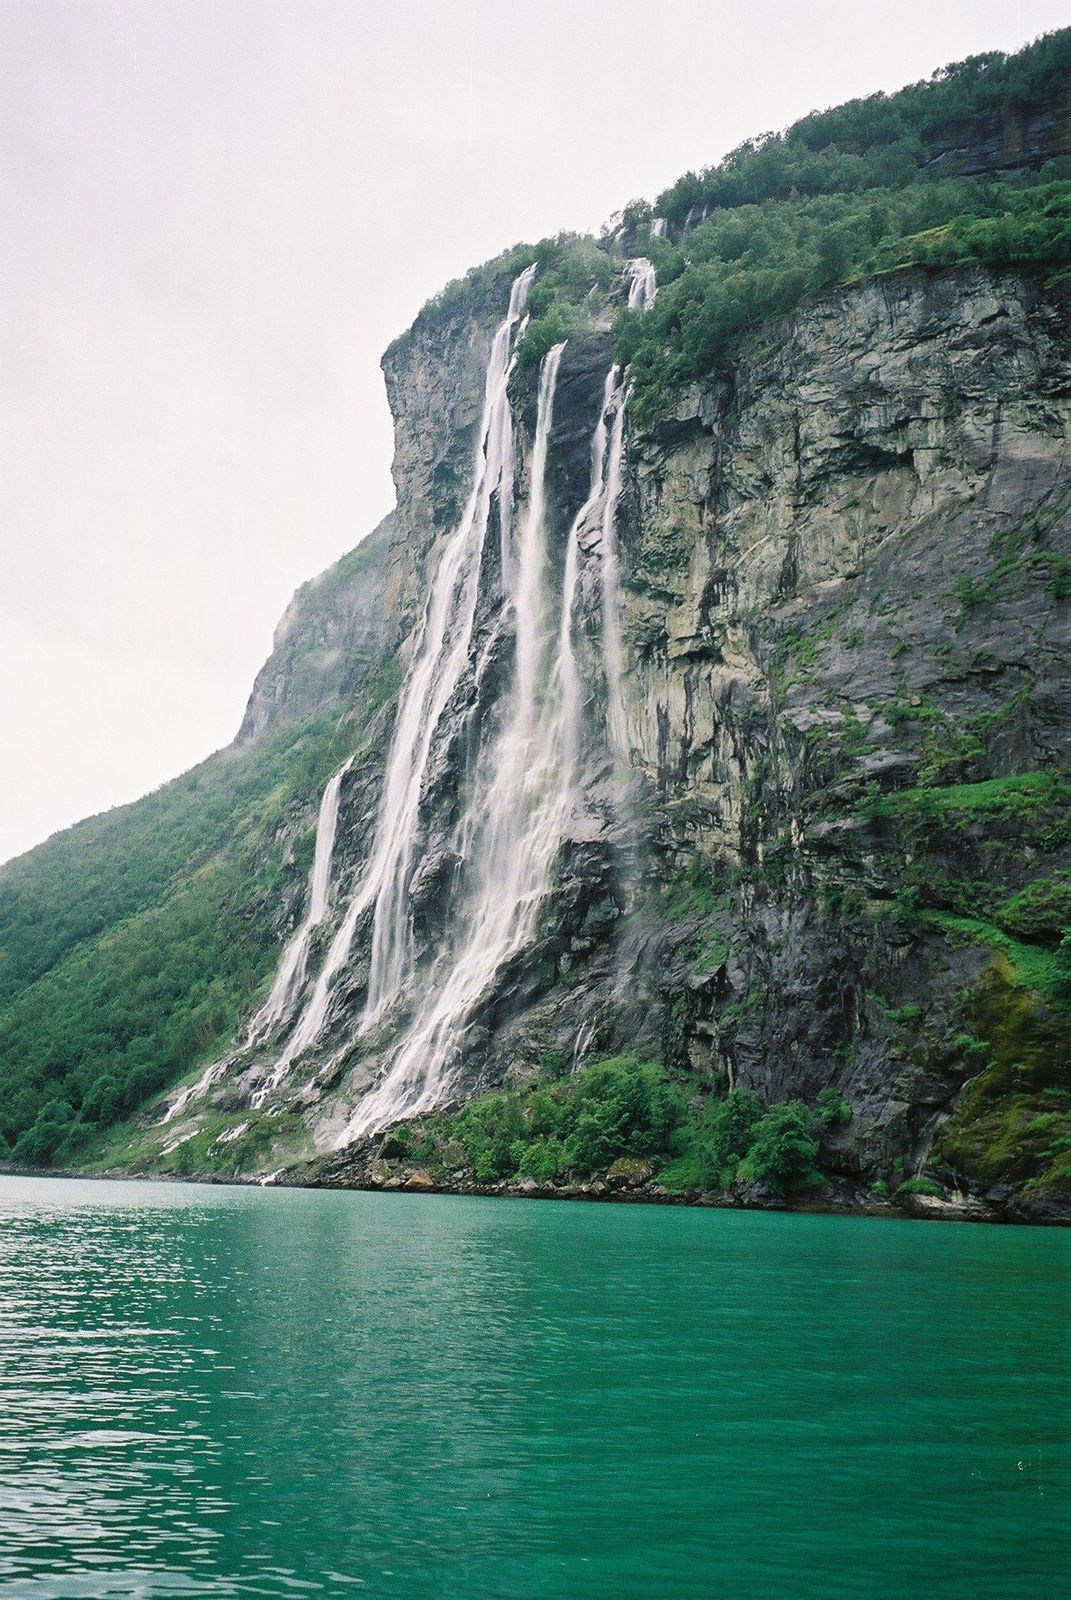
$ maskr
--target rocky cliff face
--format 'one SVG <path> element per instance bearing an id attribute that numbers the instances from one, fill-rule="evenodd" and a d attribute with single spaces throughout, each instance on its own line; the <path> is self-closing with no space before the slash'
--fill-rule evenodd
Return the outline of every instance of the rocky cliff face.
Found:
<path id="1" fill-rule="evenodd" d="M 1022 807 L 998 780 L 1066 770 L 1068 756 L 1069 354 L 1067 302 L 1027 276 L 972 271 L 937 277 L 906 274 L 833 294 L 772 333 L 729 388 L 695 391 L 656 435 L 635 439 L 625 512 L 631 739 L 644 790 L 655 879 L 703 882 L 702 904 L 673 931 L 650 918 L 650 991 L 663 999 L 663 1041 L 703 1071 L 723 1072 L 773 1100 L 836 1085 L 856 1111 L 840 1152 L 846 1167 L 916 1164 L 978 1070 L 979 989 L 1004 985 L 997 907 L 1036 880 L 1058 881 L 1069 860 L 1056 779 Z M 972 1165 L 985 1141 L 948 1140 L 947 1159 Z M 1052 1043 L 1046 1070 L 1055 1079 L 1066 1065 L 1066 1043 Z M 964 1179 L 1001 1176 L 984 1162 Z"/>
<path id="2" fill-rule="evenodd" d="M 354 696 L 360 679 L 388 648 L 390 616 L 386 595 L 386 561 L 394 519 L 393 512 L 354 550 L 328 570 L 301 586 L 275 629 L 272 654 L 258 674 L 235 743 L 238 748 L 258 743 L 275 724 L 314 716 Z"/>
<path id="3" fill-rule="evenodd" d="M 926 170 L 943 175 L 967 176 L 1039 168 L 1047 161 L 1071 154 L 1071 95 L 1065 87 L 1033 104 L 995 108 L 983 117 L 960 119 L 943 125 L 924 139 L 923 164 Z"/>
<path id="4" fill-rule="evenodd" d="M 748 1085 L 766 1102 L 839 1090 L 854 1114 L 826 1151 L 829 1164 L 852 1176 L 909 1175 L 928 1160 L 963 1187 L 1007 1193 L 1036 1167 L 1040 1139 L 1023 1133 L 1067 1068 L 1066 1032 L 1048 1003 L 1071 855 L 1065 785 L 1071 712 L 1067 649 L 1071 561 L 1071 334 L 1067 285 L 1046 288 L 1039 275 L 981 269 L 934 275 L 911 271 L 834 292 L 763 335 L 732 376 L 683 394 L 670 418 L 629 432 L 617 519 L 627 768 L 606 749 L 599 530 L 581 529 L 577 647 L 588 689 L 582 797 L 564 831 L 546 896 L 528 946 L 499 972 L 470 1023 L 452 1097 L 534 1077 L 539 1061 L 629 1048 L 691 1071 L 697 1090 Z M 242 737 L 255 738 L 281 698 L 316 694 L 299 644 L 309 633 L 328 679 L 352 655 L 390 649 L 410 662 L 436 564 L 469 490 L 484 371 L 503 289 L 426 314 L 384 360 L 396 428 L 398 504 L 382 551 L 355 582 L 312 592 L 287 622 L 251 702 Z M 321 1150 L 333 1146 L 390 1052 L 387 1037 L 344 1046 L 369 984 L 368 928 L 362 924 L 336 988 L 331 1027 L 264 1097 L 264 1049 L 237 1056 L 214 1099 L 300 1114 Z M 493 724 L 507 647 L 496 641 L 488 566 L 473 636 L 489 653 L 483 688 L 454 696 L 422 799 L 421 853 L 410 886 L 418 961 L 446 937 L 458 822 L 482 729 Z M 560 571 L 568 531 L 589 489 L 592 443 L 610 359 L 608 336 L 597 330 L 565 345 L 547 451 L 548 564 Z M 368 869 L 393 712 L 380 712 L 341 788 L 331 913 L 311 945 L 314 967 Z M 533 397 L 514 397 L 521 504 L 532 456 Z"/>

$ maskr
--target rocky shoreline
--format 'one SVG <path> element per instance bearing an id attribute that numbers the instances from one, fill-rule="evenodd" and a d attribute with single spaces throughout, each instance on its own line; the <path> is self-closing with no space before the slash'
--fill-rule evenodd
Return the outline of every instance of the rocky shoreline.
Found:
<path id="1" fill-rule="evenodd" d="M 360 1164 L 335 1155 L 266 1173 L 233 1173 L 182 1174 L 132 1170 L 90 1171 L 76 1169 L 36 1168 L 0 1164 L 0 1176 L 123 1182 L 195 1183 L 215 1186 L 332 1189 L 390 1194 L 444 1195 L 480 1199 L 507 1199 L 668 1206 L 730 1210 L 757 1210 L 804 1214 L 1034 1226 L 1071 1226 L 1071 1196 L 1056 1194 L 940 1198 L 929 1195 L 910 1195 L 881 1198 L 856 1182 L 832 1178 L 820 1188 L 782 1196 L 758 1184 L 735 1184 L 730 1190 L 673 1193 L 649 1177 L 614 1175 L 612 1171 L 584 1182 L 543 1183 L 531 1178 L 482 1184 L 467 1178 L 438 1179 L 424 1168 L 392 1164 L 387 1174 L 380 1170 L 386 1163 L 373 1161 Z"/>
<path id="2" fill-rule="evenodd" d="M 941 1198 L 921 1193 L 882 1198 L 857 1182 L 833 1177 L 820 1188 L 783 1196 L 760 1184 L 737 1183 L 725 1191 L 672 1193 L 656 1181 L 642 1163 L 622 1162 L 584 1182 L 542 1182 L 530 1177 L 482 1184 L 462 1174 L 441 1179 L 423 1167 L 345 1152 L 271 1175 L 271 1186 L 334 1188 L 369 1192 L 450 1195 L 469 1197 L 687 1206 L 711 1209 L 780 1211 L 800 1213 L 1053 1226 L 1071 1226 L 1071 1197 L 1055 1194 Z"/>

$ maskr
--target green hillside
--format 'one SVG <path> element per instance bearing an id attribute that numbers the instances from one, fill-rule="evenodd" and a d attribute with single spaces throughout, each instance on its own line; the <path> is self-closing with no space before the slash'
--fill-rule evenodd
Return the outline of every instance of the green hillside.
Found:
<path id="1" fill-rule="evenodd" d="M 369 719 L 396 687 L 392 665 L 377 658 L 355 662 L 353 702 L 335 693 L 312 715 L 293 716 L 285 703 L 275 722 L 256 743 L 230 746 L 146 798 L 77 824 L 0 869 L 0 1155 L 37 1165 L 73 1160 L 88 1139 L 226 1045 L 242 1012 L 272 971 L 278 950 L 277 918 L 289 889 L 302 887 L 312 857 L 316 802 L 328 775 L 360 745 Z M 369 539 L 307 592 L 306 608 L 353 604 L 352 585 L 376 584 L 385 542 Z"/>

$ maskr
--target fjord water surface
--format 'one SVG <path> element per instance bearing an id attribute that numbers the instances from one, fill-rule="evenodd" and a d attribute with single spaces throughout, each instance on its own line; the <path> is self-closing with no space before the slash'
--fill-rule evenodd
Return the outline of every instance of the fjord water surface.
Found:
<path id="1" fill-rule="evenodd" d="M 1061 1231 L 619 1206 L 0 1178 L 0 1596 L 367 1595 L 430 1600 L 783 1600 L 1019 1600 L 1067 1592 L 1069 1459 L 1066 1368 L 1071 1237 Z"/>

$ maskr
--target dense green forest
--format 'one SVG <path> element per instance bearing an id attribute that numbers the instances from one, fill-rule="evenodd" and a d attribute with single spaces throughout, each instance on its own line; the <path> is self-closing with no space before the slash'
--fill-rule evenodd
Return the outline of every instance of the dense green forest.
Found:
<path id="1" fill-rule="evenodd" d="M 710 210 L 839 193 L 857 194 L 873 187 L 899 188 L 911 184 L 934 154 L 936 135 L 953 125 L 966 143 L 981 136 L 986 118 L 1008 116 L 1059 98 L 1066 102 L 1071 71 L 1071 31 L 1070 27 L 1045 36 L 1013 56 L 991 51 L 939 69 L 932 77 L 892 94 L 878 93 L 803 118 L 778 135 L 766 135 L 745 142 L 718 164 L 699 174 L 689 173 L 657 197 L 652 207 L 638 201 L 625 212 L 626 222 L 657 214 L 678 225 L 707 205 Z"/>

